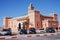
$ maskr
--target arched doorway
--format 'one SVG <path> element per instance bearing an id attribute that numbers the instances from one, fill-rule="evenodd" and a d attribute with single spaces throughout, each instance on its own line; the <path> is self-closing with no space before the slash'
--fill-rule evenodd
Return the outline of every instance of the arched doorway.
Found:
<path id="1" fill-rule="evenodd" d="M 19 23 L 18 26 L 18 32 L 21 28 L 21 23 Z"/>

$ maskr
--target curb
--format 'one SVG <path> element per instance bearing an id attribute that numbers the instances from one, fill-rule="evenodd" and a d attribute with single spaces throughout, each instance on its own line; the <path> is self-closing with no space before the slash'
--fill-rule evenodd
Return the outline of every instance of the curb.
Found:
<path id="1" fill-rule="evenodd" d="M 17 36 L 6 36 L 5 39 L 17 38 Z"/>
<path id="2" fill-rule="evenodd" d="M 42 35 L 45 36 L 49 36 L 46 34 Z"/>
<path id="3" fill-rule="evenodd" d="M 17 38 L 17 36 L 13 36 L 10 38 Z"/>
<path id="4" fill-rule="evenodd" d="M 57 33 L 57 35 L 60 35 L 60 33 Z"/>
<path id="5" fill-rule="evenodd" d="M 43 34 L 39 34 L 29 35 L 24 36 L 26 37 L 36 37 L 45 36 L 49 36 L 60 35 L 60 33 L 47 33 Z"/>
<path id="6" fill-rule="evenodd" d="M 40 37 L 40 35 L 36 35 L 36 37 Z"/>
<path id="7" fill-rule="evenodd" d="M 25 35 L 21 35 L 17 36 L 19 35 L 13 36 L 4 36 L 0 37 L 0 40 L 12 39 L 17 39 L 19 37 L 28 37 L 26 38 L 35 37 L 45 36 L 49 36 L 60 35 L 60 33 L 46 33 L 42 34 L 31 34 Z"/>
<path id="8" fill-rule="evenodd" d="M 0 40 L 5 40 L 4 36 L 3 38 L 0 38 Z"/>
<path id="9" fill-rule="evenodd" d="M 28 35 L 27 37 L 32 37 L 32 35 Z"/>

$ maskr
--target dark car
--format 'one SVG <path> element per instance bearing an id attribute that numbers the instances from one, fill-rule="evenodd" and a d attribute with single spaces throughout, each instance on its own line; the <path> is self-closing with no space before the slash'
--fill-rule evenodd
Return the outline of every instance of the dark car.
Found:
<path id="1" fill-rule="evenodd" d="M 29 30 L 29 34 L 36 34 L 36 32 L 35 28 L 30 28 Z"/>
<path id="2" fill-rule="evenodd" d="M 27 34 L 27 30 L 25 29 L 20 29 L 20 32 L 18 33 L 23 34 Z"/>
<path id="3" fill-rule="evenodd" d="M 9 27 L 8 29 L 3 29 L 1 32 L 0 30 L 0 35 L 11 35 L 11 29 Z"/>
<path id="4" fill-rule="evenodd" d="M 53 27 L 47 27 L 46 30 L 47 33 L 55 33 L 55 29 L 54 31 Z"/>

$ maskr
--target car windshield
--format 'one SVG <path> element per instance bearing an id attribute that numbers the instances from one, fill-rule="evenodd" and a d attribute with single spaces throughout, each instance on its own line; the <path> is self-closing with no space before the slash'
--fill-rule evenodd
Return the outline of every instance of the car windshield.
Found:
<path id="1" fill-rule="evenodd" d="M 54 28 L 50 28 L 48 29 L 52 29 Z"/>
<path id="2" fill-rule="evenodd" d="M 34 28 L 30 28 L 30 30 L 36 30 Z"/>
<path id="3" fill-rule="evenodd" d="M 41 29 L 39 30 L 43 30 L 45 29 Z"/>
<path id="4" fill-rule="evenodd" d="M 8 29 L 4 29 L 1 31 L 8 31 Z"/>

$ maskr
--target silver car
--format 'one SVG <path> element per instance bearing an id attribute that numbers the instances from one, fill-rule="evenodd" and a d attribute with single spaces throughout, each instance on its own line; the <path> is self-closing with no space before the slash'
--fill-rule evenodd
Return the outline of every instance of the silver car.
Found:
<path id="1" fill-rule="evenodd" d="M 45 33 L 45 30 L 44 29 L 40 29 L 35 31 L 37 32 L 35 33 L 40 34 Z"/>
<path id="2" fill-rule="evenodd" d="M 11 33 L 10 29 L 4 29 L 0 31 L 0 35 L 11 35 Z"/>

